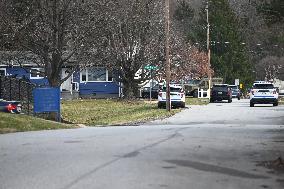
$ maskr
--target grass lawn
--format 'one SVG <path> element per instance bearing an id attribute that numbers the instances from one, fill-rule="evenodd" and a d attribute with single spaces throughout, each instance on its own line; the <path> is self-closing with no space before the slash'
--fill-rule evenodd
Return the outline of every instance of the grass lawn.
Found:
<path id="1" fill-rule="evenodd" d="M 6 113 L 0 112 L 0 134 L 13 132 L 32 131 L 40 130 L 61 129 L 74 128 L 74 126 L 72 125 L 62 124 L 50 121 L 37 118 L 31 116 L 15 114 Z"/>
<path id="2" fill-rule="evenodd" d="M 168 117 L 182 110 L 178 109 L 174 109 L 170 112 L 168 112 L 164 109 L 157 109 L 157 104 L 154 100 L 152 103 L 141 101 L 127 101 L 111 99 L 108 100 L 104 99 L 91 99 L 87 100 L 62 101 L 62 114 L 63 120 L 69 122 L 77 124 L 83 124 L 91 126 L 106 125 L 116 125 L 133 124 L 160 118 Z"/>
<path id="3" fill-rule="evenodd" d="M 210 102 L 209 101 L 207 98 L 201 99 L 203 98 L 200 98 L 186 97 L 186 105 L 206 105 Z"/>
<path id="4" fill-rule="evenodd" d="M 280 97 L 282 98 L 279 98 L 279 105 L 284 105 L 284 97 Z"/>
<path id="5" fill-rule="evenodd" d="M 123 125 L 139 123 L 151 120 L 168 117 L 181 111 L 181 109 L 174 109 L 170 112 L 168 112 L 164 109 L 157 109 L 157 101 L 125 101 L 121 100 L 91 99 L 89 100 L 84 100 L 62 101 L 62 117 L 64 121 L 75 124 L 83 124 L 91 126 L 106 125 Z M 63 124 L 50 121 L 25 115 L 4 113 L 0 112 L 0 134 L 14 132 L 32 131 L 41 130 L 60 129 L 75 128 L 75 126 L 71 124 Z M 209 102 L 204 99 L 190 98 L 186 98 L 186 105 L 195 105 L 206 104 Z"/>

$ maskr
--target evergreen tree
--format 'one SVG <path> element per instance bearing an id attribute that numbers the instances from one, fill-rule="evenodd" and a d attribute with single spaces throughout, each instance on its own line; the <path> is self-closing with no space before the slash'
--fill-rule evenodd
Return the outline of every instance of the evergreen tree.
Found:
<path id="1" fill-rule="evenodd" d="M 246 47 L 244 44 L 244 39 L 241 34 L 238 27 L 239 27 L 238 21 L 235 15 L 231 9 L 227 0 L 211 0 L 209 3 L 209 11 L 210 33 L 211 64 L 212 68 L 213 68 L 215 73 L 215 77 L 220 77 L 224 78 L 224 82 L 229 83 L 234 83 L 235 78 L 239 78 L 246 86 L 250 86 L 253 79 L 252 68 Z M 200 11 L 199 18 L 197 21 L 193 21 L 190 28 L 187 28 L 188 37 L 191 42 L 197 44 L 202 50 L 206 50 L 207 29 L 206 12 L 205 8 L 206 4 L 205 2 L 203 7 Z M 182 4 L 181 3 L 178 7 L 179 10 L 181 8 Z"/>
<path id="2" fill-rule="evenodd" d="M 266 17 L 266 22 L 269 24 L 283 23 L 284 19 L 284 1 L 282 0 L 272 0 L 269 2 L 265 1 L 258 6 L 258 12 L 262 14 Z"/>

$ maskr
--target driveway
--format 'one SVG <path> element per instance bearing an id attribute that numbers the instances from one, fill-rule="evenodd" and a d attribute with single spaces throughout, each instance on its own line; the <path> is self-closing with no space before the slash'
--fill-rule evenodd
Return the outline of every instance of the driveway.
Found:
<path id="1" fill-rule="evenodd" d="M 207 106 L 191 106 L 169 119 L 153 121 L 142 126 L 118 127 L 88 128 L 69 130 L 43 131 L 0 135 L 0 189 L 78 189 L 87 188 L 110 189 L 156 189 L 160 188 L 177 189 L 248 189 L 264 188 L 279 189 L 284 187 L 283 166 L 278 158 L 284 157 L 284 106 L 275 107 L 269 106 L 262 106 L 250 108 L 247 99 L 230 103 L 214 103 Z"/>

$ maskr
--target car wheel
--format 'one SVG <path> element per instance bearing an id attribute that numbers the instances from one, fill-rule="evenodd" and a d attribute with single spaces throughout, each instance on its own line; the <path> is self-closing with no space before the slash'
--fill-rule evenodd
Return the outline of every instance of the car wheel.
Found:
<path id="1" fill-rule="evenodd" d="M 250 107 L 254 107 L 254 103 L 250 102 Z"/>
<path id="2" fill-rule="evenodd" d="M 181 108 L 185 108 L 185 103 L 182 103 L 181 106 Z"/>
<path id="3" fill-rule="evenodd" d="M 228 103 L 231 103 L 232 101 L 232 99 L 230 99 L 229 98 Z"/>
<path id="4" fill-rule="evenodd" d="M 273 102 L 273 106 L 278 106 L 278 102 L 274 103 Z"/>
<path id="5" fill-rule="evenodd" d="M 22 106 L 21 105 L 17 105 L 16 112 L 14 112 L 20 114 L 22 110 Z"/>
<path id="6" fill-rule="evenodd" d="M 193 95 L 194 98 L 198 98 L 198 91 L 196 90 L 194 90 Z"/>
<path id="7" fill-rule="evenodd" d="M 240 100 L 240 97 L 238 97 L 238 100 Z"/>

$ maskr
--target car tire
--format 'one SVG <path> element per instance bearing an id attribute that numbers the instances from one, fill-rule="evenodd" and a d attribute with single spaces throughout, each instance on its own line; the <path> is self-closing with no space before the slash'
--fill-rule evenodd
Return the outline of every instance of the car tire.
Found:
<path id="1" fill-rule="evenodd" d="M 162 109 L 163 107 L 164 106 L 160 103 L 158 103 L 158 109 Z"/>
<path id="2" fill-rule="evenodd" d="M 254 103 L 250 102 L 250 107 L 254 107 Z"/>
<path id="3" fill-rule="evenodd" d="M 193 96 L 194 98 L 198 98 L 198 91 L 196 90 L 193 91 Z"/>
<path id="4" fill-rule="evenodd" d="M 181 106 L 181 108 L 185 108 L 185 103 L 182 103 Z"/>
<path id="5" fill-rule="evenodd" d="M 273 102 L 273 106 L 278 106 L 278 102 L 274 103 Z"/>
<path id="6" fill-rule="evenodd" d="M 238 100 L 240 100 L 240 97 L 238 97 Z"/>
<path id="7" fill-rule="evenodd" d="M 232 101 L 232 99 L 230 99 L 229 98 L 228 103 L 231 103 Z"/>

